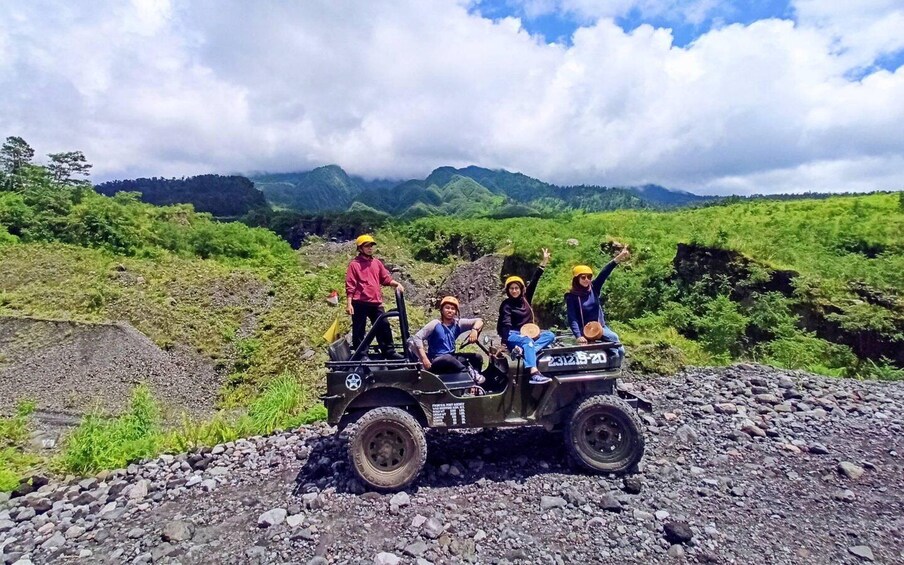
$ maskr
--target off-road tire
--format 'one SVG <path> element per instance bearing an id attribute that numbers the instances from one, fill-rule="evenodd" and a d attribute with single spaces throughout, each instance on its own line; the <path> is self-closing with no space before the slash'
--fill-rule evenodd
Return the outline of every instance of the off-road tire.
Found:
<path id="1" fill-rule="evenodd" d="M 580 466 L 593 472 L 620 474 L 630 472 L 639 462 L 644 454 L 645 442 L 639 417 L 631 406 L 619 397 L 611 395 L 594 395 L 576 402 L 567 419 L 564 438 L 569 455 Z"/>
<path id="2" fill-rule="evenodd" d="M 348 448 L 351 465 L 359 479 L 371 488 L 381 491 L 391 491 L 403 489 L 416 479 L 426 462 L 427 446 L 423 429 L 414 417 L 402 409 L 394 407 L 384 407 L 370 410 L 364 414 L 348 428 Z"/>

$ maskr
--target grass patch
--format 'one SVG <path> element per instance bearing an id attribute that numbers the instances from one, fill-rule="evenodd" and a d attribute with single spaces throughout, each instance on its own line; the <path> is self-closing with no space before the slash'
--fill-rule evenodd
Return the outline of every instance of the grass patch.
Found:
<path id="1" fill-rule="evenodd" d="M 35 469 L 40 462 L 40 458 L 26 450 L 30 430 L 29 421 L 36 405 L 31 401 L 23 401 L 18 404 L 15 414 L 9 417 L 0 418 L 0 492 L 10 491 L 18 486 L 20 479 Z"/>
<path id="2" fill-rule="evenodd" d="M 118 417 L 108 419 L 99 413 L 88 414 L 82 422 L 68 437 L 63 451 L 59 459 L 59 466 L 66 471 L 82 475 L 96 472 L 102 469 L 121 468 L 132 462 L 155 455 L 159 452 L 162 437 L 160 411 L 148 388 L 144 385 L 139 385 L 133 392 L 128 409 Z"/>
<path id="3" fill-rule="evenodd" d="M 314 401 L 302 384 L 292 375 L 284 374 L 271 380 L 244 413 L 221 411 L 209 420 L 195 420 L 184 416 L 178 426 L 167 427 L 162 424 L 159 407 L 146 386 L 140 384 L 133 392 L 129 408 L 121 415 L 110 418 L 97 413 L 86 416 L 81 423 L 68 437 L 55 466 L 59 471 L 81 475 L 92 474 L 104 469 L 122 468 L 131 463 L 150 458 L 164 452 L 181 452 L 202 446 L 211 446 L 245 437 L 268 434 L 325 419 L 325 409 Z"/>

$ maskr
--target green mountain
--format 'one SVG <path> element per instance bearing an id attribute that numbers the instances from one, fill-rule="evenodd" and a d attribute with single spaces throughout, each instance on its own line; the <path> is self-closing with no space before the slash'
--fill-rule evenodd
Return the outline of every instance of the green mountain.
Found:
<path id="1" fill-rule="evenodd" d="M 512 217 L 516 215 L 533 215 L 581 210 L 589 212 L 607 211 L 621 209 L 666 208 L 700 203 L 713 199 L 654 185 L 632 188 L 617 188 L 594 186 L 558 186 L 518 173 L 473 166 L 463 168 L 441 167 L 434 170 L 423 180 L 416 179 L 399 182 L 385 179 L 367 180 L 361 177 L 347 175 L 339 166 L 330 165 L 307 172 L 256 175 L 251 178 L 272 204 L 305 213 L 340 212 L 348 209 L 355 201 L 375 210 L 408 218 L 439 214 L 462 216 Z M 462 183 L 461 179 L 469 179 L 469 183 Z"/>
<path id="2" fill-rule="evenodd" d="M 435 187 L 428 188 L 422 180 L 410 180 L 402 183 L 389 190 L 380 188 L 369 188 L 361 192 L 355 197 L 355 201 L 375 209 L 384 211 L 394 215 L 400 214 L 410 207 L 419 204 L 431 208 L 440 206 L 442 202 L 442 197 Z"/>
<path id="3" fill-rule="evenodd" d="M 361 191 L 361 186 L 340 167 L 336 165 L 328 165 L 306 172 L 253 175 L 251 178 L 257 188 L 263 192 L 272 204 L 307 212 L 342 211 L 349 207 L 357 194 Z"/>
<path id="4" fill-rule="evenodd" d="M 501 194 L 520 202 L 526 202 L 552 193 L 557 187 L 525 175 L 502 170 L 492 170 L 475 166 L 471 166 L 460 169 L 449 167 L 442 167 L 435 170 L 428 176 L 425 182 L 443 186 L 455 175 L 473 179 L 494 193 Z"/>
<path id="5" fill-rule="evenodd" d="M 113 196 L 119 192 L 139 192 L 141 201 L 158 206 L 187 203 L 192 204 L 197 211 L 210 213 L 218 217 L 236 217 L 244 215 L 254 209 L 268 206 L 265 196 L 261 191 L 257 190 L 249 179 L 239 176 L 225 176 L 209 174 L 179 179 L 151 178 L 142 178 L 131 180 L 121 180 L 106 182 L 95 186 L 95 191 L 107 196 Z"/>

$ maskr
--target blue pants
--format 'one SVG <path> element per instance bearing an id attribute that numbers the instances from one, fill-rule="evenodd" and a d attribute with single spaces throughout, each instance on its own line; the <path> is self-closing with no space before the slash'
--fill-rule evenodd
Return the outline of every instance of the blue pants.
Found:
<path id="1" fill-rule="evenodd" d="M 521 347 L 524 352 L 524 363 L 526 368 L 531 369 L 537 367 L 537 352 L 553 342 L 555 338 L 554 334 L 547 330 L 541 331 L 540 335 L 535 339 L 531 339 L 525 336 L 521 335 L 519 331 L 511 330 L 507 340 L 507 345 L 510 351 L 516 346 Z"/>
<path id="2" fill-rule="evenodd" d="M 620 341 L 618 336 L 615 332 L 610 329 L 608 325 L 603 325 L 603 338 L 608 341 L 616 342 Z M 625 351 L 624 346 L 621 346 L 616 350 L 623 362 L 625 355 Z"/>

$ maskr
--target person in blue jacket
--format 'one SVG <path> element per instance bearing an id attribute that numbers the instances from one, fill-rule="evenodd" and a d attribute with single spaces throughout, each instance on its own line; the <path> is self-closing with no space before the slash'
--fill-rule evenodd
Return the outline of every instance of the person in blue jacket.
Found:
<path id="1" fill-rule="evenodd" d="M 567 319 L 569 327 L 578 342 L 583 344 L 589 342 L 583 334 L 583 329 L 588 322 L 595 321 L 600 323 L 603 328 L 603 338 L 608 341 L 619 342 L 619 337 L 606 324 L 603 310 L 600 299 L 601 290 L 605 282 L 617 265 L 631 257 L 626 245 L 623 250 L 612 260 L 604 266 L 596 278 L 592 279 L 593 271 L 588 265 L 577 265 L 572 270 L 573 277 L 571 289 L 564 296 L 567 312 Z M 624 347 L 619 347 L 618 352 L 620 356 L 624 357 Z"/>

